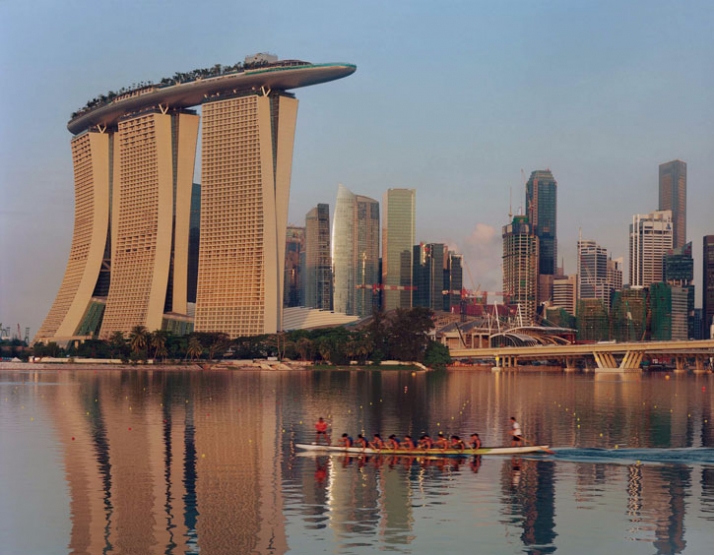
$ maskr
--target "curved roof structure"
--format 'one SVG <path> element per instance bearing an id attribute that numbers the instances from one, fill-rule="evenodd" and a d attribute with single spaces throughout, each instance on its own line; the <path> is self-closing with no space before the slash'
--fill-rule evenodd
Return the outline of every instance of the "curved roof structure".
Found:
<path id="1" fill-rule="evenodd" d="M 84 111 L 69 121 L 67 126 L 70 132 L 76 135 L 93 126 L 113 126 L 123 115 L 159 105 L 170 108 L 187 108 L 198 105 L 218 95 L 236 93 L 240 91 L 266 89 L 287 90 L 327 82 L 348 76 L 356 71 L 356 66 L 352 64 L 312 64 L 305 62 L 297 66 L 294 61 L 287 65 L 282 65 L 278 62 L 269 66 L 199 79 L 193 81 L 166 86 L 154 85 L 123 94 L 106 104 Z"/>

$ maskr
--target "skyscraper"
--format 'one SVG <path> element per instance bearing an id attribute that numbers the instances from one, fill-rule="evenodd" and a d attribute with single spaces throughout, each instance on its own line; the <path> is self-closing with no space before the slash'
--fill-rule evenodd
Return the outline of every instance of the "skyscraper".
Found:
<path id="1" fill-rule="evenodd" d="M 333 284 L 331 250 L 330 245 L 329 204 L 319 204 L 310 210 L 306 216 L 305 237 L 305 305 L 312 308 L 328 310 L 333 310 Z"/>
<path id="2" fill-rule="evenodd" d="M 670 210 L 672 214 L 673 238 L 673 248 L 678 248 L 684 246 L 686 241 L 687 164 L 679 159 L 659 165 L 659 211 Z"/>
<path id="3" fill-rule="evenodd" d="M 609 310 L 613 288 L 608 278 L 608 251 L 592 240 L 580 240 L 578 242 L 578 300 L 585 299 L 598 299 L 602 301 L 605 308 Z"/>
<path id="4" fill-rule="evenodd" d="M 422 243 L 413 247 L 413 284 L 415 288 L 412 299 L 413 306 L 425 307 L 436 311 L 444 308 L 444 272 L 448 252 L 444 245 L 432 243 L 428 244 Z"/>
<path id="5" fill-rule="evenodd" d="M 539 240 L 530 224 L 527 216 L 518 215 L 514 217 L 511 223 L 503 227 L 503 292 L 509 303 L 518 306 L 524 324 L 529 325 L 533 323 L 535 317 L 537 305 L 537 297 L 539 253 Z"/>
<path id="6" fill-rule="evenodd" d="M 672 338 L 684 336 L 683 339 L 693 338 L 697 335 L 694 329 L 694 311 L 695 297 L 694 274 L 694 264 L 692 247 L 692 243 L 688 242 L 682 247 L 672 249 L 665 255 L 664 274 L 664 281 L 671 288 L 683 288 L 686 293 L 686 333 L 682 334 L 675 334 Z M 679 293 L 674 291 L 671 295 L 676 305 L 676 297 Z M 673 326 L 675 332 L 677 327 Z"/>
<path id="7" fill-rule="evenodd" d="M 557 184 L 550 170 L 538 170 L 532 172 L 526 186 L 526 214 L 535 234 L 539 239 L 539 273 L 543 275 L 557 275 Z"/>
<path id="8" fill-rule="evenodd" d="M 714 338 L 711 333 L 711 328 L 714 318 L 714 235 L 708 235 L 703 237 L 703 254 L 702 265 L 703 269 L 702 290 L 702 308 L 703 330 L 702 339 Z"/>
<path id="9" fill-rule="evenodd" d="M 661 282 L 664 276 L 664 257 L 672 247 L 673 236 L 671 211 L 665 210 L 644 215 L 638 214 L 633 216 L 633 220 L 630 226 L 629 243 L 629 276 L 630 286 L 634 287 L 638 286 L 647 287 L 652 283 Z"/>
<path id="10" fill-rule="evenodd" d="M 355 195 L 340 183 L 338 190 L 333 226 L 332 243 L 332 256 L 334 272 L 334 311 L 352 315 L 365 316 L 372 314 L 373 286 L 379 284 L 379 202 L 366 196 Z"/>
<path id="11" fill-rule="evenodd" d="M 287 226 L 286 241 L 284 292 L 283 303 L 285 307 L 297 307 L 304 305 L 304 292 L 302 270 L 305 246 L 305 227 L 293 226 Z"/>
<path id="12" fill-rule="evenodd" d="M 446 266 L 444 270 L 444 297 L 443 310 L 450 313 L 453 307 L 460 307 L 462 295 L 463 283 L 463 256 L 452 251 L 448 251 L 446 259 Z"/>
<path id="13" fill-rule="evenodd" d="M 356 71 L 352 65 L 312 64 L 295 60 L 279 62 L 272 57 L 212 70 L 198 70 L 114 95 L 98 97 L 73 114 L 67 128 L 71 131 L 75 179 L 76 218 L 70 258 L 59 293 L 35 340 L 61 342 L 128 331 L 137 324 L 154 329 L 172 329 L 171 321 L 187 321 L 192 279 L 196 280 L 195 330 L 218 331 L 234 336 L 274 332 L 281 327 L 284 244 L 297 100 L 285 90 L 339 79 Z M 186 108 L 203 103 L 199 276 L 188 278 L 193 173 L 200 117 Z"/>
<path id="14" fill-rule="evenodd" d="M 415 189 L 390 189 L 384 194 L 383 201 L 382 247 L 382 283 L 384 287 L 383 304 L 384 311 L 399 308 L 412 308 L 412 250 L 415 243 Z"/>

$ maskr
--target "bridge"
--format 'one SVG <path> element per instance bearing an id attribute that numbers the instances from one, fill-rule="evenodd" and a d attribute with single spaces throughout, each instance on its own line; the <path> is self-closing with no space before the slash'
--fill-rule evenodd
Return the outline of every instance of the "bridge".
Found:
<path id="1" fill-rule="evenodd" d="M 704 371 L 707 364 L 714 355 L 714 339 L 705 340 L 641 342 L 577 344 L 565 345 L 542 345 L 519 347 L 493 347 L 473 349 L 450 349 L 451 358 L 495 359 L 494 370 L 514 367 L 521 361 L 559 360 L 566 370 L 575 368 L 578 360 L 593 358 L 597 366 L 595 372 L 638 372 L 644 356 L 675 359 L 676 370 L 684 371 L 689 360 L 694 359 L 695 371 Z"/>

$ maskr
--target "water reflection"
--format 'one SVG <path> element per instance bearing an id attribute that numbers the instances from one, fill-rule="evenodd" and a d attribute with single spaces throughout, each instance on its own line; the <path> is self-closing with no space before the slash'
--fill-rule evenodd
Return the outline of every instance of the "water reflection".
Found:
<path id="1" fill-rule="evenodd" d="M 37 433 L 37 426 L 18 418 L 27 405 L 45 415 L 51 445 L 61 447 L 71 526 L 63 542 L 73 554 L 122 553 L 308 553 L 317 550 L 342 553 L 368 553 L 385 550 L 408 553 L 463 552 L 476 543 L 489 553 L 589 552 L 595 543 L 605 552 L 627 551 L 664 554 L 698 552 L 714 518 L 714 473 L 712 463 L 711 397 L 709 383 L 697 378 L 666 381 L 654 378 L 606 380 L 569 376 L 335 372 L 273 373 L 67 371 L 3 375 L 0 392 L 3 427 L 0 449 L 10 453 L 14 438 Z M 531 440 L 573 449 L 560 449 L 556 457 L 485 457 L 429 458 L 414 456 L 298 456 L 293 443 L 313 439 L 312 421 L 323 414 L 331 424 L 333 437 L 342 433 L 469 433 L 477 430 L 488 446 L 504 443 L 509 416 L 515 413 Z M 3 462 L 2 483 L 13 469 Z M 42 469 L 43 461 L 39 456 L 34 470 Z M 32 534 L 28 525 L 17 534 Z"/>

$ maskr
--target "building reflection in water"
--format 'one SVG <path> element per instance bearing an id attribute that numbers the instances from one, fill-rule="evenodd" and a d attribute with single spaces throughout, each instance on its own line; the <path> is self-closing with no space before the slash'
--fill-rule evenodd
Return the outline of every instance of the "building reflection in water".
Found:
<path id="1" fill-rule="evenodd" d="M 51 401 L 54 419 L 63 448 L 72 522 L 69 549 L 74 554 L 118 553 L 265 553 L 278 554 L 287 552 L 280 481 L 280 439 L 274 431 L 281 426 L 275 387 L 250 392 L 220 375 L 206 379 L 201 375 L 141 372 L 133 373 L 103 372 L 100 378 L 72 384 L 72 373 L 63 374 L 68 387 L 53 388 L 56 397 Z"/>

